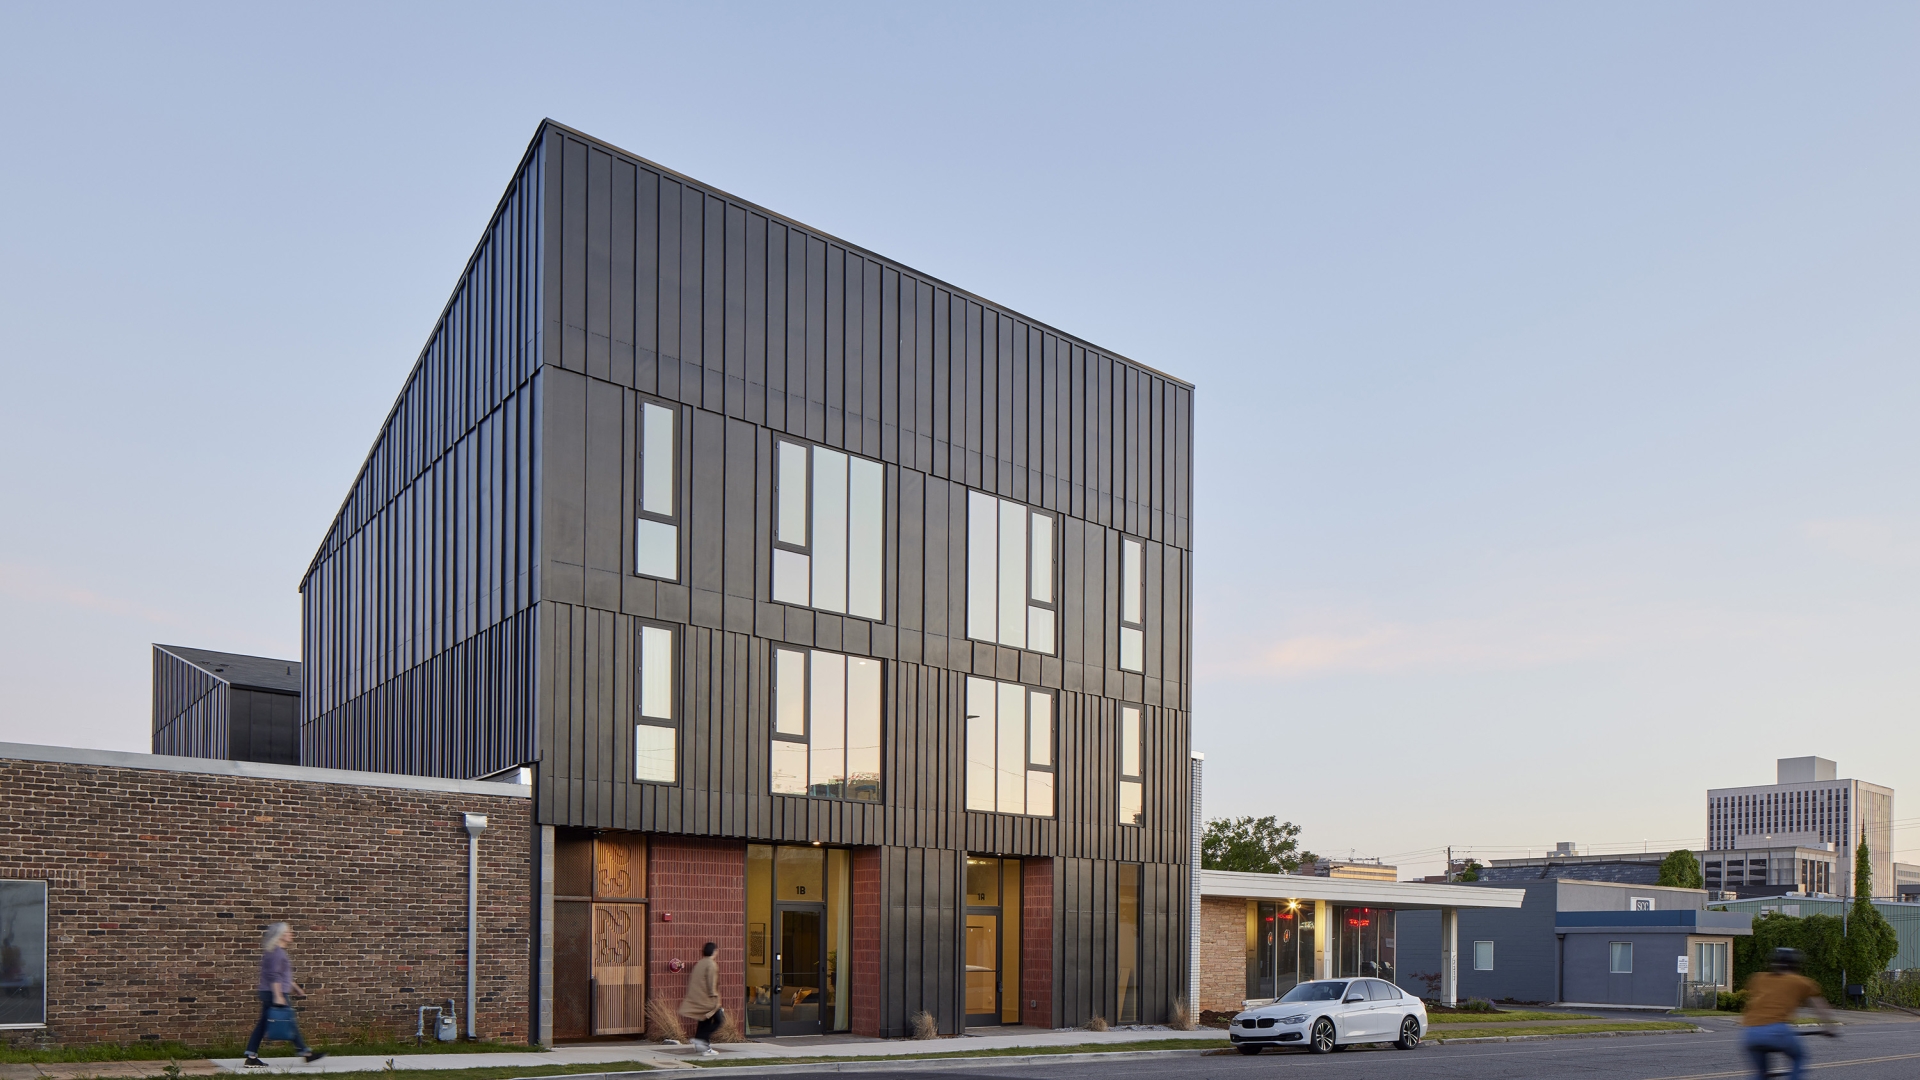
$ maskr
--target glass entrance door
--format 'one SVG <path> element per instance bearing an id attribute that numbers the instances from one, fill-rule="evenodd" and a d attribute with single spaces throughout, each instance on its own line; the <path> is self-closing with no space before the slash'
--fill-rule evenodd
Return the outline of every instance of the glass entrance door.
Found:
<path id="1" fill-rule="evenodd" d="M 1000 1024 L 999 913 L 980 913 L 970 910 L 966 916 L 964 950 L 966 1023 L 970 1025 Z"/>
<path id="2" fill-rule="evenodd" d="M 825 987 L 823 938 L 825 904 L 781 904 L 775 905 L 778 932 L 772 989 L 775 1036 L 823 1034 L 822 1021 L 823 991 Z"/>

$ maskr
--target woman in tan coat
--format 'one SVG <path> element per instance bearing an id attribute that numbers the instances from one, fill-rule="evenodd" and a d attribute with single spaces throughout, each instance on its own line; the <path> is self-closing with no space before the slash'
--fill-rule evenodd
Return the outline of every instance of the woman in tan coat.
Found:
<path id="1" fill-rule="evenodd" d="M 718 1053 L 710 1044 L 711 1035 L 724 1022 L 724 1014 L 719 997 L 716 943 L 708 942 L 703 947 L 702 959 L 693 967 L 679 1012 L 680 1016 L 697 1021 L 693 1043 L 700 1056 L 714 1056 Z"/>

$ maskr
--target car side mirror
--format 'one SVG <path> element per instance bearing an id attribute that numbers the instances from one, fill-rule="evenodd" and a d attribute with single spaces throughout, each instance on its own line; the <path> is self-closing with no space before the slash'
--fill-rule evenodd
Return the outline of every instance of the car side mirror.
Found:
<path id="1" fill-rule="evenodd" d="M 1350 1003 L 1365 1002 L 1370 999 L 1363 995 L 1351 995 L 1346 997 L 1344 1003 Z"/>

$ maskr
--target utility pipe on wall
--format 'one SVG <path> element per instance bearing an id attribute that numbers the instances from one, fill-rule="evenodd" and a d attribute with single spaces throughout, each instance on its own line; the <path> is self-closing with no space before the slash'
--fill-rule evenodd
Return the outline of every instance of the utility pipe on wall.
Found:
<path id="1" fill-rule="evenodd" d="M 469 1041 L 477 1040 L 475 1016 L 476 999 L 478 847 L 480 833 L 487 827 L 488 820 L 485 815 L 464 813 L 464 825 L 469 837 L 469 890 L 467 942 L 466 1028 Z"/>

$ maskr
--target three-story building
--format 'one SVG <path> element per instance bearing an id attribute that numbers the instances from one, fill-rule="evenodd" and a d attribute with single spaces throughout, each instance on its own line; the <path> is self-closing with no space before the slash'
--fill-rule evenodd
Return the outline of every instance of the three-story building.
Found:
<path id="1" fill-rule="evenodd" d="M 541 929 L 529 952 L 539 1038 L 641 1032 L 649 998 L 676 1001 L 702 941 L 718 941 L 727 1004 L 750 1034 L 906 1033 L 923 1010 L 949 1033 L 967 1025 L 1162 1021 L 1187 988 L 1193 387 L 870 252 L 550 122 L 540 127 L 303 581 L 303 763 L 468 778 L 526 771 L 535 789 Z"/>

